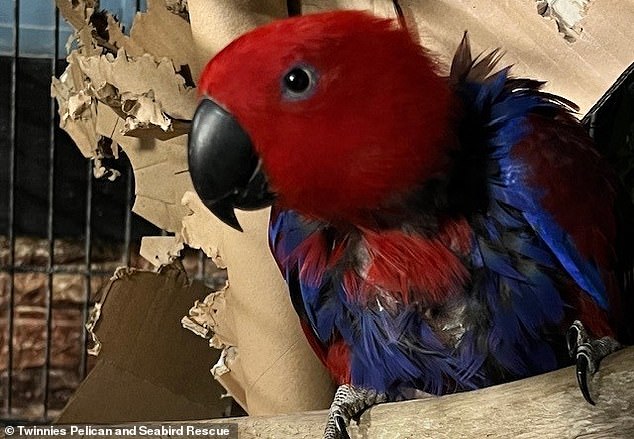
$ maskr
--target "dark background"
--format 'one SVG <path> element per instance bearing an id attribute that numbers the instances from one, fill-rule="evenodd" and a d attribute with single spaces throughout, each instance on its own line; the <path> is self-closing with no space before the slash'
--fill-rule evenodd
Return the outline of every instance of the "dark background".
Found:
<path id="1" fill-rule="evenodd" d="M 47 236 L 49 161 L 49 149 L 51 145 L 51 129 L 55 130 L 55 157 L 54 236 L 59 237 L 80 237 L 84 234 L 87 204 L 88 160 L 84 158 L 67 134 L 58 128 L 57 110 L 51 115 L 50 89 L 52 70 L 51 59 L 18 58 L 17 73 L 16 137 L 15 189 L 15 234 L 43 237 Z M 92 192 L 92 226 L 93 238 L 123 242 L 125 217 L 128 203 L 127 182 L 129 163 L 124 153 L 121 159 L 108 161 L 109 165 L 121 172 L 122 176 L 113 182 L 106 180 L 94 180 Z M 8 212 L 10 163 L 11 87 L 11 70 L 12 58 L 0 56 L 0 234 L 6 234 L 8 227 Z M 150 223 L 133 214 L 132 238 L 137 239 L 143 235 L 160 233 Z M 58 75 L 65 66 L 63 61 L 58 61 Z"/>

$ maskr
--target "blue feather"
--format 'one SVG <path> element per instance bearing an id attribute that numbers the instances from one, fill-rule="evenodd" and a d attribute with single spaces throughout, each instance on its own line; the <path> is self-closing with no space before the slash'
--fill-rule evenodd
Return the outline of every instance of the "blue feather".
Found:
<path id="1" fill-rule="evenodd" d="M 540 203 L 544 191 L 527 183 L 528 166 L 513 155 L 514 146 L 531 133 L 527 118 L 531 112 L 558 105 L 536 92 L 527 90 L 510 90 L 504 87 L 507 71 L 503 70 L 485 81 L 465 84 L 461 91 L 468 109 L 486 120 L 487 134 L 489 211 L 476 220 L 480 234 L 477 240 L 478 251 L 474 251 L 472 257 L 473 266 L 485 270 L 485 276 L 472 288 L 487 304 L 493 321 L 487 337 L 490 352 L 502 367 L 517 376 L 546 371 L 556 367 L 556 358 L 551 346 L 543 339 L 542 330 L 559 324 L 563 318 L 565 305 L 552 278 L 545 270 L 563 270 L 604 309 L 607 305 L 605 286 L 595 265 L 582 257 L 569 236 Z"/>
<path id="2" fill-rule="evenodd" d="M 583 258 L 575 247 L 570 237 L 554 220 L 546 211 L 538 212 L 527 212 L 524 214 L 528 221 L 535 230 L 542 238 L 559 260 L 562 265 L 578 285 L 590 295 L 601 308 L 607 309 L 608 305 L 606 288 L 602 280 L 598 269 L 592 262 Z"/>

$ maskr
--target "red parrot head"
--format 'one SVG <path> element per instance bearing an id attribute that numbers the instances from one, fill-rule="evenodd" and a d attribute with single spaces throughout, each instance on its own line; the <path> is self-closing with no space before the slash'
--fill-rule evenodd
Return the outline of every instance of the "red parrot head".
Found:
<path id="1" fill-rule="evenodd" d="M 234 41 L 211 60 L 202 73 L 199 84 L 202 100 L 194 117 L 189 145 L 189 166 L 195 188 L 210 210 L 227 223 L 240 229 L 232 208 L 257 209 L 276 201 L 281 207 L 296 210 L 302 214 L 332 222 L 351 221 L 392 202 L 437 172 L 444 162 L 445 150 L 443 139 L 447 131 L 450 93 L 446 80 L 436 74 L 433 62 L 427 54 L 395 20 L 380 19 L 360 11 L 338 11 L 286 19 L 255 29 Z"/>

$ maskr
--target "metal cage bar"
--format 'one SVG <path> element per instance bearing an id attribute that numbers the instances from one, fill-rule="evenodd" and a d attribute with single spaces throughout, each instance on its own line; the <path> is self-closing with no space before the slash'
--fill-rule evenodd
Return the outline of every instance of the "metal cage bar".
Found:
<path id="1" fill-rule="evenodd" d="M 84 262 L 85 266 L 84 281 L 84 297 L 82 311 L 82 321 L 86 322 L 88 318 L 90 305 L 91 293 L 92 265 L 92 209 L 93 187 L 93 166 L 92 161 L 88 161 L 87 166 L 87 184 L 86 201 L 85 224 L 85 247 Z M 81 332 L 82 353 L 79 372 L 82 379 L 87 375 L 87 359 L 88 355 L 87 348 L 87 344 L 88 336 L 86 331 Z"/>
<path id="2" fill-rule="evenodd" d="M 48 189 L 47 236 L 48 244 L 47 277 L 46 317 L 45 366 L 43 372 L 43 420 L 47 421 L 49 417 L 50 375 L 53 322 L 53 303 L 54 299 L 53 294 L 53 271 L 55 255 L 54 234 L 55 175 L 56 129 L 57 124 L 55 99 L 51 96 L 50 107 L 50 123 L 48 178 Z M 59 43 L 59 11 L 55 7 L 54 30 L 54 42 L 53 57 L 51 60 L 51 76 L 57 76 L 57 60 L 59 57 L 58 49 Z"/>
<path id="3" fill-rule="evenodd" d="M 20 0 L 13 0 L 14 27 L 13 32 L 13 49 L 11 69 L 10 108 L 10 133 L 8 207 L 8 234 L 9 250 L 8 261 L 11 268 L 14 264 L 15 254 L 15 192 L 17 157 L 18 130 L 17 123 L 18 80 L 19 34 Z M 7 338 L 8 344 L 7 374 L 6 409 L 7 417 L 11 417 L 13 412 L 12 399 L 13 384 L 14 342 L 15 279 L 13 270 L 9 269 L 9 282 L 7 320 L 8 332 Z"/>

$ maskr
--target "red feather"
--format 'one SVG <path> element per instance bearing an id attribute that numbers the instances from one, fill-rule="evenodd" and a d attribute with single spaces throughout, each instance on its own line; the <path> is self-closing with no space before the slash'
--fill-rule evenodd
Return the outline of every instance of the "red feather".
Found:
<path id="1" fill-rule="evenodd" d="M 451 222 L 444 227 L 439 238 L 426 238 L 422 236 L 392 230 L 379 232 L 363 229 L 363 237 L 370 260 L 365 277 L 369 288 L 361 289 L 367 293 L 376 291 L 377 287 L 405 303 L 419 300 L 423 303 L 441 303 L 453 296 L 462 292 L 470 274 L 462 261 L 448 246 L 454 246 L 458 249 L 466 250 L 467 242 L 471 242 L 466 229 L 470 230 L 466 222 L 455 223 Z"/>
<path id="2" fill-rule="evenodd" d="M 328 348 L 324 361 L 325 365 L 331 374 L 334 380 L 339 384 L 351 383 L 350 356 L 350 347 L 340 338 L 331 343 Z"/>

